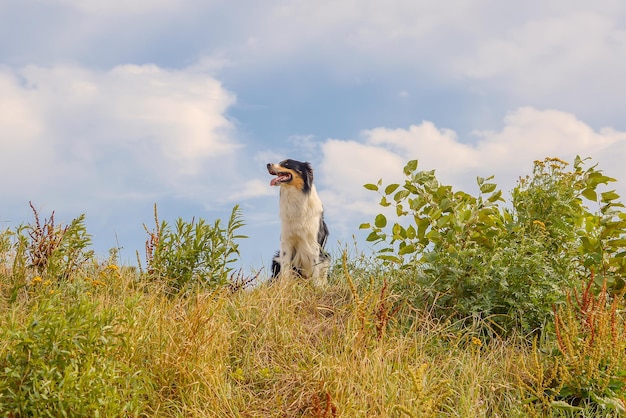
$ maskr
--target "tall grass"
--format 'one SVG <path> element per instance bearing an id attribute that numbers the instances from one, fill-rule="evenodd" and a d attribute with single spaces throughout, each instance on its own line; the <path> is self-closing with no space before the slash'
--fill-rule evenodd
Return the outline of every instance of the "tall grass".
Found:
<path id="1" fill-rule="evenodd" d="M 528 356 L 528 347 L 512 340 L 484 342 L 450 324 L 433 320 L 424 312 L 412 310 L 404 305 L 381 325 L 380 306 L 397 306 L 397 300 L 383 289 L 384 278 L 349 277 L 341 272 L 327 289 L 318 289 L 300 281 L 283 281 L 233 293 L 224 287 L 184 297 L 173 297 L 156 282 L 143 283 L 135 269 L 109 264 L 94 263 L 76 271 L 68 280 L 54 285 L 34 280 L 10 303 L 10 269 L 3 270 L 0 283 L 3 294 L 0 309 L 0 411 L 8 416 L 173 416 L 196 417 L 397 416 L 521 416 L 527 413 L 517 377 L 520 356 Z"/>

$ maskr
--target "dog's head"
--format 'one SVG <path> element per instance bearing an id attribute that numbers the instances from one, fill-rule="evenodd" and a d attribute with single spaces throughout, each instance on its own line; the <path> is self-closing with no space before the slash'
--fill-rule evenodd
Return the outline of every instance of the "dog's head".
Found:
<path id="1" fill-rule="evenodd" d="M 302 162 L 290 159 L 287 159 L 277 164 L 275 163 L 268 163 L 267 168 L 268 172 L 276 177 L 271 180 L 270 185 L 275 186 L 293 187 L 306 193 L 310 192 L 313 181 L 313 170 L 309 162 Z"/>

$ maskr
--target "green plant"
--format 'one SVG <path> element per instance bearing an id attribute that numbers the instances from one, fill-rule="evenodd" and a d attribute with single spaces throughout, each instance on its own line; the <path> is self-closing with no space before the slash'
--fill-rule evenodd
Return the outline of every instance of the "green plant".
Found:
<path id="1" fill-rule="evenodd" d="M 354 314 L 356 318 L 358 326 L 356 334 L 358 341 L 363 342 L 367 340 L 367 335 L 375 335 L 378 342 L 383 339 L 391 321 L 401 308 L 401 304 L 397 302 L 397 295 L 390 294 L 387 279 L 383 278 L 382 284 L 378 290 L 378 285 L 372 279 L 364 292 L 360 292 L 348 269 L 347 251 L 344 251 L 342 259 L 343 263 L 343 276 L 350 289 L 352 294 Z"/>
<path id="2" fill-rule="evenodd" d="M 146 243 L 146 256 L 148 277 L 158 280 L 164 279 L 171 293 L 178 293 L 191 290 L 195 286 L 220 286 L 228 283 L 228 275 L 233 269 L 228 265 L 235 261 L 239 253 L 237 239 L 247 238 L 243 235 L 239 235 L 235 232 L 244 225 L 241 219 L 241 212 L 238 206 L 234 207 L 226 227 L 222 227 L 220 219 L 217 219 L 212 226 L 203 219 L 187 222 L 179 218 L 173 228 L 165 221 L 159 222 L 156 205 L 154 206 L 155 230 L 151 232 L 146 228 L 149 237 Z"/>
<path id="3" fill-rule="evenodd" d="M 84 214 L 74 219 L 67 225 L 56 225 L 54 218 L 54 211 L 49 218 L 40 221 L 39 214 L 31 202 L 29 203 L 34 215 L 34 223 L 18 226 L 14 231 L 5 230 L 0 237 L 1 243 L 0 264 L 4 270 L 3 274 L 10 278 L 9 300 L 13 302 L 17 299 L 18 293 L 23 288 L 35 277 L 42 277 L 57 284 L 61 281 L 66 280 L 76 271 L 94 258 L 94 252 L 89 249 L 91 242 L 90 236 L 86 231 Z"/>
<path id="4" fill-rule="evenodd" d="M 532 176 L 521 178 L 512 195 L 512 202 L 517 223 L 529 229 L 535 224 L 545 232 L 543 239 L 546 245 L 546 250 L 560 256 L 553 258 L 553 265 L 559 274 L 572 274 L 573 266 L 581 277 L 587 277 L 589 273 L 596 272 L 596 288 L 602 286 L 604 279 L 613 291 L 618 291 L 624 287 L 624 278 L 626 272 L 626 214 L 620 209 L 625 207 L 619 200 L 620 196 L 613 190 L 599 192 L 598 186 L 605 186 L 616 180 L 603 174 L 595 165 L 584 170 L 584 160 L 577 156 L 571 171 L 565 170 L 569 164 L 555 157 L 535 162 Z M 597 204 L 598 210 L 592 211 L 588 206 Z"/>
<path id="5" fill-rule="evenodd" d="M 130 393 L 124 393 L 127 384 L 132 384 L 133 373 L 125 369 L 116 356 L 116 348 L 122 341 L 116 330 L 117 320 L 112 309 L 101 309 L 82 296 L 68 304 L 58 292 L 49 297 L 41 298 L 26 319 L 20 323 L 8 323 L 0 332 L 0 338 L 6 345 L 0 358 L 0 411 L 9 416 L 115 416 L 136 413 L 137 402 Z"/>
<path id="6" fill-rule="evenodd" d="M 34 206 L 30 203 L 36 221 L 19 229 L 26 232 L 29 238 L 26 252 L 29 262 L 29 267 L 34 268 L 37 274 L 41 276 L 46 276 L 51 279 L 65 279 L 78 267 L 93 257 L 93 251 L 87 249 L 92 241 L 84 224 L 85 218 L 84 214 L 72 220 L 70 224 L 65 226 L 55 226 L 54 211 L 49 219 L 45 219 L 42 226 L 39 219 L 39 215 Z"/>
<path id="7" fill-rule="evenodd" d="M 521 180 L 513 192 L 512 208 L 501 208 L 498 203 L 504 200 L 492 178 L 477 178 L 478 197 L 439 183 L 433 171 L 417 171 L 417 160 L 409 161 L 404 168 L 405 184 L 366 184 L 364 188 L 379 192 L 381 207 L 394 207 L 396 221 L 388 228 L 388 214 L 377 214 L 373 224 L 362 224 L 360 229 L 370 229 L 368 241 L 386 244 L 377 254 L 383 262 L 402 270 L 398 284 L 405 293 L 419 289 L 416 302 L 425 306 L 434 306 L 435 314 L 456 317 L 485 325 L 500 334 L 516 329 L 528 332 L 541 329 L 551 315 L 552 304 L 563 302 L 566 290 L 577 285 L 581 277 L 594 267 L 613 272 L 616 284 L 624 261 L 623 242 L 626 226 L 615 192 L 600 193 L 600 214 L 592 213 L 582 201 L 597 196 L 597 186 L 613 181 L 592 167 L 583 172 L 581 159 L 577 158 L 572 172 L 565 171 L 567 163 L 555 158 L 548 158 L 543 161 L 536 161 L 533 174 Z"/>
<path id="8" fill-rule="evenodd" d="M 555 323 L 558 352 L 557 356 L 566 371 L 559 394 L 560 397 L 575 405 L 582 403 L 590 403 L 598 405 L 603 409 L 611 409 L 626 414 L 626 405 L 623 400 L 626 395 L 626 339 L 625 322 L 623 317 L 624 301 L 622 294 L 610 299 L 605 282 L 597 296 L 591 290 L 594 280 L 592 276 L 587 286 L 573 297 L 569 295 L 565 305 L 555 309 Z"/>

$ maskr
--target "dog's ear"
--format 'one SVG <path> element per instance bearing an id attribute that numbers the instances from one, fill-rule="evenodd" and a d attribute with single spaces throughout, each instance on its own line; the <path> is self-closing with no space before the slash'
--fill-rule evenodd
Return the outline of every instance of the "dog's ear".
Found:
<path id="1" fill-rule="evenodd" d="M 305 192 L 309 192 L 313 183 L 313 169 L 310 163 L 305 161 L 304 166 L 303 176 L 304 180 L 304 190 Z"/>

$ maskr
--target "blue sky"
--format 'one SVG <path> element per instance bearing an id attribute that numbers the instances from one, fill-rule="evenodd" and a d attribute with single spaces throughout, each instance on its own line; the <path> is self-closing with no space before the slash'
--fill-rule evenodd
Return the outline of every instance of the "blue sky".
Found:
<path id="1" fill-rule="evenodd" d="M 54 209 L 57 222 L 67 222 L 84 212 L 95 249 L 104 256 L 111 247 L 121 246 L 123 262 L 134 263 L 136 249 L 143 255 L 144 223 L 151 227 L 153 204 L 157 202 L 161 219 L 226 218 L 235 203 L 242 207 L 248 239 L 241 242 L 241 266 L 254 270 L 267 265 L 279 242 L 277 188 L 271 188 L 264 164 L 288 158 L 311 161 L 331 232 L 331 250 L 352 243 L 352 235 L 378 211 L 377 196 L 361 187 L 382 177 L 387 182 L 399 180 L 404 162 L 416 158 L 423 169 L 435 169 L 441 181 L 475 193 L 475 177 L 493 175 L 505 193 L 511 190 L 519 176 L 529 173 L 533 160 L 554 156 L 570 161 L 577 155 L 591 157 L 605 173 L 620 180 L 614 187 L 626 197 L 626 83 L 626 3 L 620 0 L 503 2 L 495 0 L 280 1 L 164 0 L 0 0 L 0 176 L 0 227 L 31 221 L 30 200 L 46 218 Z"/>

